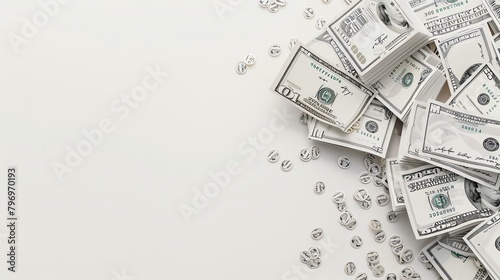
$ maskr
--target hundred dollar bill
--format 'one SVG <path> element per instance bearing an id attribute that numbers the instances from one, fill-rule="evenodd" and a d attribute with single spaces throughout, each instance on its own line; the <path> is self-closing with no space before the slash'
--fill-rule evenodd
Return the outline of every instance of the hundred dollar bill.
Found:
<path id="1" fill-rule="evenodd" d="M 403 2 L 410 8 L 423 24 L 427 30 L 434 38 L 443 35 L 460 30 L 464 28 L 490 20 L 490 16 L 485 6 L 481 0 L 409 0 Z"/>
<path id="2" fill-rule="evenodd" d="M 327 30 L 340 44 L 339 46 L 347 56 L 358 73 L 365 82 L 377 80 L 384 73 L 379 73 L 385 69 L 379 65 L 389 66 L 394 64 L 415 51 L 425 43 L 426 35 L 414 28 L 410 22 L 404 15 L 396 2 L 392 0 L 375 0 L 373 1 L 359 1 L 351 6 L 350 8 L 339 15 L 328 25 Z M 406 55 L 406 51 L 411 52 Z"/>
<path id="3" fill-rule="evenodd" d="M 500 172 L 500 120 L 482 116 L 478 114 L 474 114 L 459 110 L 435 101 L 430 101 L 427 105 L 426 114 L 423 129 L 424 134 L 422 144 L 421 152 L 425 157 L 433 158 L 468 167 L 475 168 L 492 172 Z"/>
<path id="4" fill-rule="evenodd" d="M 403 191 L 406 207 L 414 235 L 418 239 L 433 237 L 441 234 L 466 228 L 474 225 L 494 214 L 495 211 L 477 202 L 477 198 L 474 194 L 479 193 L 489 188 L 464 178 L 453 172 L 431 165 L 425 165 L 414 169 L 406 171 L 403 175 L 404 182 Z"/>
<path id="5" fill-rule="evenodd" d="M 449 34 L 440 38 L 435 42 L 440 54 L 446 73 L 447 80 L 450 87 L 450 91 L 453 92 L 462 84 L 469 79 L 475 70 L 479 68 L 481 64 L 490 62 L 496 58 L 495 52 L 491 43 L 493 39 L 488 27 L 485 23 L 478 26 L 461 30 L 460 32 Z"/>
<path id="6" fill-rule="evenodd" d="M 454 233 L 447 233 L 440 236 L 437 241 L 438 241 L 441 246 L 447 249 L 455 252 L 461 255 L 466 256 L 475 256 L 475 255 L 470 248 L 465 242 L 463 238 L 468 232 L 468 230 L 458 232 Z"/>
<path id="7" fill-rule="evenodd" d="M 500 280 L 500 213 L 497 213 L 471 230 L 464 238 L 465 241 L 488 271 L 494 280 Z M 500 202 L 500 194 L 498 198 Z"/>
<path id="8" fill-rule="evenodd" d="M 500 118 L 500 79 L 497 73 L 491 64 L 483 64 L 475 71 L 471 78 L 466 81 L 447 101 L 446 103 L 455 108 L 487 116 Z"/>
<path id="9" fill-rule="evenodd" d="M 426 256 L 443 279 L 448 280 L 491 280 L 485 268 L 479 268 L 474 261 L 474 256 L 465 256 L 457 252 L 448 250 L 447 248 L 442 247 L 438 241 L 434 241 L 423 248 L 424 254 Z"/>
<path id="10" fill-rule="evenodd" d="M 408 57 L 398 64 L 384 77 L 371 86 L 379 92 L 376 98 L 392 111 L 399 119 L 403 119 L 410 109 L 413 102 L 420 95 L 432 76 L 439 70 L 434 67 L 424 60 L 420 59 L 421 55 L 416 54 Z M 441 75 L 439 77 L 443 79 Z"/>
<path id="11" fill-rule="evenodd" d="M 391 197 L 391 205 L 393 211 L 405 211 L 405 203 L 403 194 L 402 189 L 404 182 L 402 177 L 402 173 L 408 170 L 413 169 L 422 165 L 424 163 L 420 164 L 406 163 L 400 162 L 395 158 L 388 158 L 386 161 L 386 172 L 389 192 Z"/>
<path id="12" fill-rule="evenodd" d="M 397 118 L 382 104 L 375 99 L 368 107 L 359 120 L 360 128 L 350 133 L 346 133 L 336 128 L 314 119 L 311 119 L 309 139 L 320 141 L 370 153 L 380 157 L 385 158 L 394 126 Z"/>
<path id="13" fill-rule="evenodd" d="M 426 104 L 417 101 L 412 108 L 407 127 L 403 130 L 403 134 L 400 152 L 399 153 L 401 156 L 428 163 L 444 168 L 468 179 L 496 189 L 500 189 L 500 174 L 494 172 L 486 171 L 475 168 L 471 168 L 428 157 L 425 154 L 421 153 L 421 149 L 423 141 L 424 131 L 423 132 L 426 110 Z"/>
<path id="14" fill-rule="evenodd" d="M 271 90 L 291 102 L 297 107 L 306 113 L 321 121 L 346 131 L 359 119 L 374 98 L 374 93 L 369 89 L 349 75 L 339 70 L 303 46 L 298 42 L 274 81 Z"/>

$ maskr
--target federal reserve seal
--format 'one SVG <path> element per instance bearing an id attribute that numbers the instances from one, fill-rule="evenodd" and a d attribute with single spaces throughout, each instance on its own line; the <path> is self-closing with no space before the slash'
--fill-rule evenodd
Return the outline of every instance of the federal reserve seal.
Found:
<path id="1" fill-rule="evenodd" d="M 326 87 L 323 87 L 319 89 L 316 95 L 317 100 L 321 103 L 324 104 L 329 105 L 333 103 L 336 97 L 336 93 L 330 88 Z"/>
<path id="2" fill-rule="evenodd" d="M 483 142 L 483 146 L 487 151 L 492 152 L 496 151 L 499 149 L 500 145 L 497 139 L 491 137 L 487 137 Z"/>
<path id="3" fill-rule="evenodd" d="M 406 73 L 402 78 L 402 84 L 404 88 L 408 88 L 412 84 L 414 77 L 413 73 Z"/>
<path id="4" fill-rule="evenodd" d="M 447 196 L 443 194 L 437 194 L 432 198 L 431 202 L 433 206 L 439 209 L 443 209 L 447 208 L 450 204 L 450 200 L 449 200 L 448 196 Z"/>
<path id="5" fill-rule="evenodd" d="M 500 237 L 498 237 L 495 242 L 495 246 L 498 251 L 500 251 Z"/>
<path id="6" fill-rule="evenodd" d="M 485 105 L 489 104 L 490 100 L 490 97 L 485 93 L 481 93 L 477 98 L 477 102 L 481 105 Z"/>
<path id="7" fill-rule="evenodd" d="M 375 133 L 377 132 L 379 128 L 378 129 L 378 124 L 376 122 L 372 121 L 368 121 L 365 125 L 366 130 L 371 133 Z"/>

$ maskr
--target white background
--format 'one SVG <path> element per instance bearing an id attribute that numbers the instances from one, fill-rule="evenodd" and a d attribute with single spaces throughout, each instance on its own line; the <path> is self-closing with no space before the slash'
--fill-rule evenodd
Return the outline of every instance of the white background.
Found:
<path id="1" fill-rule="evenodd" d="M 0 5 L 0 130 L 0 165 L 3 175 L 11 164 L 18 167 L 18 244 L 17 273 L 8 272 L 5 256 L 7 247 L 6 188 L 0 188 L 0 279 L 102 280 L 191 279 L 245 280 L 284 279 L 355 279 L 344 274 L 343 267 L 348 260 L 356 263 L 358 272 L 365 272 L 374 280 L 365 260 L 366 252 L 379 251 L 385 271 L 398 273 L 400 268 L 387 242 L 375 243 L 367 223 L 372 218 L 380 219 L 387 234 L 401 234 L 406 246 L 417 254 L 427 241 L 415 242 L 406 214 L 393 224 L 387 222 L 385 215 L 391 208 L 374 205 L 366 212 L 351 198 L 355 188 L 366 187 L 373 198 L 384 191 L 372 185 L 362 185 L 357 177 L 363 170 L 362 153 L 309 141 L 306 127 L 298 123 L 299 112 L 268 89 L 289 52 L 287 43 L 293 36 L 305 42 L 317 35 L 315 20 L 320 15 L 328 20 L 347 5 L 341 0 L 326 4 L 319 0 L 292 0 L 275 15 L 259 7 L 256 1 L 200 0 L 190 1 L 128 0 L 120 1 L 74 0 L 64 5 L 47 22 L 15 49 L 8 37 L 21 36 L 25 17 L 30 21 L 43 10 L 36 0 L 2 1 Z M 54 161 L 65 165 L 66 147 L 74 148 L 85 139 L 81 131 L 96 129 L 104 118 L 110 118 L 115 128 L 60 182 L 53 169 Z M 232 160 L 239 164 L 240 174 L 231 177 L 228 185 L 187 221 L 180 213 L 180 205 L 192 206 L 195 193 L 214 180 L 209 176 L 224 169 Z M 142 83 L 149 66 L 171 74 L 124 118 L 112 111 L 111 104 Z M 321 269 L 309 270 L 298 259 L 300 251 L 323 244 L 310 238 L 311 229 L 320 226 L 332 246 L 325 249 Z M 338 223 L 338 213 L 330 197 L 336 189 L 345 191 L 350 209 L 358 221 L 358 227 L 350 232 Z M 289 158 L 295 164 L 289 173 L 281 171 L 279 163 L 271 164 L 265 159 L 270 149 L 278 149 L 282 159 Z M 257 63 L 243 76 L 235 74 L 235 66 L 249 51 L 257 55 Z M 321 155 L 318 160 L 305 163 L 298 158 L 300 148 L 320 146 Z M 425 270 L 416 258 L 410 265 L 426 279 L 437 279 L 437 273 Z M 336 162 L 340 155 L 349 155 L 353 166 L 347 170 L 340 169 Z M 271 44 L 280 44 L 284 50 L 280 57 L 272 58 L 266 52 Z M 348 242 L 353 235 L 360 235 L 366 243 L 356 251 Z M 314 194 L 312 187 L 317 180 L 325 181 L 326 193 L 320 196 Z M 306 20 L 302 14 L 307 5 L 317 10 L 315 19 Z M 283 122 L 277 119 L 276 111 L 293 115 Z M 266 140 L 253 147 L 250 140 L 258 136 Z M 299 275 L 291 271 L 295 267 L 303 270 Z M 217 3 L 228 10 L 216 10 Z"/>

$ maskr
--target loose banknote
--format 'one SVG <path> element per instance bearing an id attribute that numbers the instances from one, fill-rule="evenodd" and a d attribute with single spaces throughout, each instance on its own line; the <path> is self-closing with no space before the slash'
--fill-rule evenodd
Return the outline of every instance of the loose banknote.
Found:
<path id="1" fill-rule="evenodd" d="M 336 68 L 322 58 L 309 50 L 299 43 L 297 43 L 274 82 L 271 88 L 271 90 L 291 102 L 297 107 L 313 117 L 321 121 L 345 131 L 349 129 L 362 115 L 374 98 L 374 92 L 356 80 L 351 76 Z"/>
<path id="2" fill-rule="evenodd" d="M 487 22 L 490 18 L 488 11 L 484 4 L 481 0 L 407 0 L 409 1 L 404 1 L 420 20 L 430 34 L 435 38 L 438 36 L 457 31 L 479 23 Z"/>
<path id="3" fill-rule="evenodd" d="M 437 240 L 440 245 L 445 248 L 452 251 L 464 256 L 475 256 L 475 255 L 470 248 L 463 239 L 464 236 L 468 233 L 468 229 L 462 231 L 451 233 L 447 233 L 440 236 L 439 236 Z"/>
<path id="4" fill-rule="evenodd" d="M 460 30 L 459 32 L 448 34 L 439 38 L 435 43 L 437 47 L 446 72 L 447 81 L 450 87 L 450 91 L 453 92 L 459 87 L 467 81 L 481 64 L 496 60 L 496 54 L 492 44 L 492 37 L 487 24 L 483 23 L 481 25 Z"/>
<path id="5" fill-rule="evenodd" d="M 455 173 L 433 165 L 425 165 L 420 167 L 406 171 L 403 175 L 404 182 L 403 191 L 406 207 L 411 225 L 416 239 L 422 239 L 436 236 L 445 233 L 455 231 L 472 226 L 480 222 L 494 214 L 494 210 L 482 204 L 480 198 L 475 194 L 480 193 L 486 189 L 491 189 L 464 178 Z"/>
<path id="6" fill-rule="evenodd" d="M 398 7 L 398 3 L 391 0 L 376 0 L 372 1 L 359 1 L 354 4 L 350 8 L 334 18 L 334 19 L 327 27 L 328 32 L 339 42 L 343 52 L 345 53 L 358 74 L 363 78 L 368 71 L 380 72 L 385 68 L 376 67 L 384 62 L 384 59 L 390 57 L 392 60 L 384 65 L 388 67 L 406 56 L 403 52 L 416 47 L 415 52 L 418 48 L 419 44 L 423 46 L 422 42 L 425 42 L 426 36 L 414 28 Z M 384 73 L 371 73 L 375 75 Z M 366 82 L 371 80 L 362 79 Z M 368 78 L 372 75 L 366 75 Z"/>
<path id="7" fill-rule="evenodd" d="M 451 251 L 446 248 L 442 247 L 438 241 L 434 241 L 423 248 L 423 252 L 443 279 L 448 280 L 491 280 L 485 268 L 479 268 L 476 264 L 473 256 L 465 256 L 453 251 Z"/>
<path id="8" fill-rule="evenodd" d="M 499 74 L 490 63 L 486 64 L 482 64 L 466 82 L 448 99 L 446 103 L 455 108 L 491 117 L 500 118 L 500 81 Z"/>
<path id="9" fill-rule="evenodd" d="M 403 119 L 410 109 L 413 102 L 422 92 L 421 92 L 434 73 L 440 71 L 429 63 L 420 58 L 423 56 L 418 54 L 423 52 L 421 51 L 417 51 L 420 53 L 409 56 L 399 63 L 386 75 L 371 86 L 379 92 L 376 98 L 392 111 L 399 119 Z"/>
<path id="10" fill-rule="evenodd" d="M 477 114 L 469 113 L 435 101 L 430 101 L 427 105 L 426 114 L 423 129 L 424 134 L 422 143 L 421 152 L 424 156 L 468 167 L 475 168 L 492 172 L 500 172 L 500 119 L 496 119 Z"/>
<path id="11" fill-rule="evenodd" d="M 402 173 L 408 170 L 413 169 L 420 166 L 425 163 L 420 164 L 414 163 L 399 162 L 397 158 L 388 158 L 386 161 L 386 172 L 389 192 L 391 197 L 391 205 L 393 211 L 405 211 L 405 203 L 402 188 L 404 184 Z"/>
<path id="12" fill-rule="evenodd" d="M 470 231 L 464 238 L 465 241 L 470 247 L 477 257 L 489 272 L 493 279 L 500 280 L 500 213 L 496 213 L 496 214 L 480 224 Z"/>
<path id="13" fill-rule="evenodd" d="M 426 110 L 426 104 L 422 102 L 415 102 L 409 117 L 408 125 L 404 127 L 401 139 L 400 149 L 399 153 L 400 157 L 408 158 L 429 163 L 446 169 L 456 173 L 468 179 L 488 186 L 496 189 L 500 189 L 500 174 L 495 172 L 486 171 L 475 168 L 471 168 L 456 164 L 451 163 L 437 159 L 431 158 L 421 152 L 424 134 L 424 125 Z"/>
<path id="14" fill-rule="evenodd" d="M 395 123 L 396 123 L 396 118 L 389 109 L 375 99 L 369 106 L 359 120 L 360 128 L 350 133 L 346 133 L 336 128 L 311 118 L 308 125 L 310 133 L 309 139 L 328 143 L 350 148 L 373 154 L 380 157 L 385 158 Z"/>

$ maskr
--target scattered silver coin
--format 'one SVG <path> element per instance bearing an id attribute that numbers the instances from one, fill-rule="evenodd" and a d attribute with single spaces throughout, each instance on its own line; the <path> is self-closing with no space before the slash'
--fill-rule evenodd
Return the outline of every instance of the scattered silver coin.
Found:
<path id="1" fill-rule="evenodd" d="M 408 249 L 405 250 L 400 254 L 402 259 L 403 259 L 405 263 L 409 263 L 413 260 L 414 256 L 414 254 L 412 250 Z"/>
<path id="2" fill-rule="evenodd" d="M 401 268 L 400 274 L 401 278 L 407 279 L 411 277 L 414 273 L 414 272 L 413 268 L 412 268 L 408 266 Z"/>
<path id="3" fill-rule="evenodd" d="M 384 231 L 380 230 L 381 231 L 377 231 L 374 235 L 374 239 L 377 243 L 381 243 L 385 241 L 386 237 L 386 235 Z"/>
<path id="4" fill-rule="evenodd" d="M 338 191 L 334 193 L 332 197 L 332 201 L 335 203 L 339 204 L 345 202 L 345 195 L 342 191 Z"/>
<path id="5" fill-rule="evenodd" d="M 260 0 L 258 1 L 260 6 L 263 8 L 265 8 L 269 6 L 271 2 L 271 0 Z"/>
<path id="6" fill-rule="evenodd" d="M 356 228 L 357 224 L 357 220 L 355 218 L 351 218 L 351 219 L 345 226 L 348 230 L 352 230 Z"/>
<path id="7" fill-rule="evenodd" d="M 381 171 L 381 166 L 376 163 L 371 164 L 368 168 L 368 173 L 373 176 L 375 176 L 379 175 Z"/>
<path id="8" fill-rule="evenodd" d="M 254 54 L 250 53 L 249 53 L 245 55 L 244 62 L 247 66 L 251 66 L 251 65 L 255 64 L 256 60 L 256 56 Z"/>
<path id="9" fill-rule="evenodd" d="M 367 259 L 368 263 L 374 264 L 375 263 L 379 263 L 379 254 L 375 251 L 371 251 L 369 252 L 368 252 L 366 256 L 366 261 Z"/>
<path id="10" fill-rule="evenodd" d="M 344 271 L 346 275 L 350 276 L 354 275 L 354 274 L 356 271 L 356 267 L 354 263 L 352 262 L 348 262 L 344 267 Z"/>
<path id="11" fill-rule="evenodd" d="M 396 274 L 392 273 L 390 273 L 386 275 L 386 280 L 397 280 L 397 278 Z"/>
<path id="12" fill-rule="evenodd" d="M 322 229 L 320 228 L 315 228 L 311 233 L 311 235 L 312 239 L 317 240 L 321 240 L 323 238 L 323 234 L 324 234 Z"/>
<path id="13" fill-rule="evenodd" d="M 425 254 L 423 250 L 422 249 L 419 253 L 418 258 L 421 262 L 425 264 L 425 263 L 429 263 L 430 261 Z"/>
<path id="14" fill-rule="evenodd" d="M 341 213 L 339 217 L 339 223 L 344 226 L 345 226 L 350 222 L 353 217 L 351 213 L 349 211 L 345 211 Z"/>
<path id="15" fill-rule="evenodd" d="M 280 7 L 281 6 L 276 3 L 272 3 L 270 4 L 269 4 L 268 8 L 267 6 L 268 10 L 272 13 L 277 13 L 275 12 L 279 11 Z"/>
<path id="16" fill-rule="evenodd" d="M 375 231 L 379 231 L 382 230 L 382 225 L 380 221 L 375 219 L 372 219 L 369 223 L 370 228 Z"/>
<path id="17" fill-rule="evenodd" d="M 396 234 L 389 236 L 389 243 L 391 247 L 396 247 L 402 245 L 402 240 L 401 236 L 400 236 Z"/>
<path id="18" fill-rule="evenodd" d="M 367 200 L 360 202 L 360 205 L 362 209 L 367 210 L 371 208 L 372 204 L 371 200 Z"/>
<path id="19" fill-rule="evenodd" d="M 274 163 L 278 161 L 280 156 L 279 157 L 279 152 L 276 150 L 271 150 L 268 155 L 268 157 L 267 157 L 269 162 Z"/>
<path id="20" fill-rule="evenodd" d="M 311 160 L 312 158 L 312 154 L 310 149 L 306 147 L 300 151 L 300 159 L 305 162 L 307 162 Z"/>
<path id="21" fill-rule="evenodd" d="M 317 181 L 319 182 L 316 182 L 314 186 L 314 190 L 315 194 L 320 195 L 324 193 L 326 186 L 325 188 L 325 184 L 321 181 Z"/>
<path id="22" fill-rule="evenodd" d="M 279 45 L 275 44 L 276 45 L 271 45 L 268 52 L 269 52 L 270 56 L 275 57 L 279 56 L 281 53 L 281 47 Z"/>
<path id="23" fill-rule="evenodd" d="M 389 195 L 388 195 L 384 193 L 377 196 L 375 200 L 376 204 L 382 207 L 387 205 L 388 204 L 390 199 Z"/>
<path id="24" fill-rule="evenodd" d="M 320 267 L 321 263 L 321 259 L 317 258 L 319 259 L 312 259 L 307 262 L 307 266 L 312 269 L 316 269 Z"/>
<path id="25" fill-rule="evenodd" d="M 304 113 L 301 113 L 299 120 L 301 124 L 306 125 L 307 125 L 309 117 L 309 115 L 303 112 Z"/>
<path id="26" fill-rule="evenodd" d="M 364 184 L 367 184 L 371 182 L 372 178 L 369 174 L 368 171 L 363 171 L 365 172 L 360 173 L 359 178 L 360 182 Z"/>
<path id="27" fill-rule="evenodd" d="M 383 187 L 384 185 L 382 181 L 383 180 L 377 177 L 375 177 L 372 181 L 375 186 L 378 187 Z"/>
<path id="28" fill-rule="evenodd" d="M 321 252 L 319 248 L 317 247 L 310 247 L 309 250 L 311 253 L 311 259 L 317 259 L 321 257 Z"/>
<path id="29" fill-rule="evenodd" d="M 365 201 L 369 196 L 369 195 L 366 189 L 362 188 L 355 190 L 353 195 L 354 199 L 358 201 L 359 202 Z"/>
<path id="30" fill-rule="evenodd" d="M 313 146 L 311 147 L 311 151 L 312 159 L 314 159 L 315 160 L 319 158 L 320 154 L 320 151 L 318 147 L 317 146 Z"/>
<path id="31" fill-rule="evenodd" d="M 312 255 L 310 251 L 302 251 L 299 256 L 300 261 L 305 264 L 311 259 L 311 255 Z"/>
<path id="32" fill-rule="evenodd" d="M 245 62 L 241 61 L 239 63 L 238 61 L 236 68 L 236 72 L 240 75 L 241 75 L 245 74 L 247 70 L 247 66 Z"/>
<path id="33" fill-rule="evenodd" d="M 338 162 L 339 167 L 343 169 L 348 169 L 351 165 L 351 163 L 348 157 L 344 156 L 340 156 L 342 157 L 339 157 Z"/>
<path id="34" fill-rule="evenodd" d="M 275 0 L 275 3 L 279 5 L 280 6 L 285 6 L 287 4 L 287 0 Z"/>
<path id="35" fill-rule="evenodd" d="M 323 29 L 326 24 L 326 19 L 322 17 L 318 17 L 316 20 L 316 25 L 315 23 L 316 28 L 320 30 Z"/>
<path id="36" fill-rule="evenodd" d="M 372 272 L 374 276 L 378 278 L 383 276 L 385 272 L 385 268 L 382 265 L 378 264 L 373 267 L 372 268 Z"/>
<path id="37" fill-rule="evenodd" d="M 392 223 L 396 222 L 399 218 L 398 213 L 394 211 L 393 212 L 392 210 L 388 212 L 386 216 L 387 220 Z"/>
<path id="38" fill-rule="evenodd" d="M 293 167 L 293 163 L 289 160 L 283 160 L 283 161 L 281 165 L 281 169 L 286 172 L 290 171 Z"/>
<path id="39" fill-rule="evenodd" d="M 362 240 L 360 236 L 353 236 L 351 239 L 351 246 L 356 249 L 359 249 L 362 245 L 363 244 Z"/>
<path id="40" fill-rule="evenodd" d="M 346 202 L 344 201 L 345 202 L 338 203 L 337 206 L 337 210 L 341 212 L 345 211 L 348 207 Z"/>
<path id="41" fill-rule="evenodd" d="M 363 161 L 363 163 L 366 169 L 368 169 L 368 167 L 372 164 L 376 162 L 376 159 L 374 155 L 370 154 L 365 154 Z"/>
<path id="42" fill-rule="evenodd" d="M 355 279 L 356 280 L 367 280 L 368 278 L 367 274 L 363 272 L 363 273 L 358 274 Z"/>
<path id="43" fill-rule="evenodd" d="M 289 47 L 290 50 L 294 48 L 293 47 L 297 44 L 298 39 L 297 41 L 297 38 L 292 38 L 291 40 L 290 38 Z"/>
<path id="44" fill-rule="evenodd" d="M 306 7 L 303 13 L 304 17 L 307 19 L 312 19 L 314 17 L 315 13 L 314 9 L 311 7 Z"/>
<path id="45" fill-rule="evenodd" d="M 401 244 L 397 246 L 393 246 L 391 249 L 394 254 L 399 256 L 404 249 L 405 249 L 404 244 L 401 243 Z"/>

